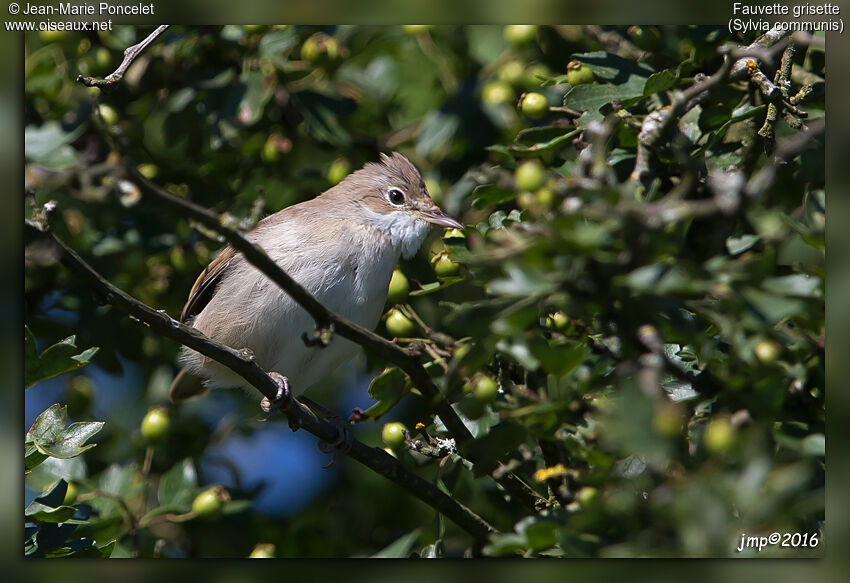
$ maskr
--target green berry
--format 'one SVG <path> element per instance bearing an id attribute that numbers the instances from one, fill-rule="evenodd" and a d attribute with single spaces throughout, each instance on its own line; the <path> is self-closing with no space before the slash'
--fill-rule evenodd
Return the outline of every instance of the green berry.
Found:
<path id="1" fill-rule="evenodd" d="M 463 344 L 456 347 L 453 351 L 452 356 L 454 360 L 458 360 L 462 359 L 465 355 L 469 353 L 471 346 L 470 344 Z"/>
<path id="2" fill-rule="evenodd" d="M 409 282 L 405 275 L 397 268 L 393 273 L 390 281 L 387 298 L 389 302 L 395 304 L 403 302 L 407 298 L 409 291 Z"/>
<path id="3" fill-rule="evenodd" d="M 582 487 L 576 494 L 576 500 L 580 506 L 586 509 L 597 507 L 600 501 L 600 495 L 598 490 L 593 487 Z"/>
<path id="4" fill-rule="evenodd" d="M 704 443 L 707 450 L 714 454 L 721 454 L 729 450 L 734 443 L 735 431 L 730 422 L 725 417 L 711 420 L 704 434 Z"/>
<path id="5" fill-rule="evenodd" d="M 227 491 L 222 486 L 216 485 L 198 494 L 192 502 L 192 510 L 197 517 L 206 520 L 213 520 L 217 518 L 221 515 L 224 504 L 229 498 Z"/>
<path id="6" fill-rule="evenodd" d="M 473 389 L 473 394 L 476 400 L 483 403 L 490 403 L 494 401 L 498 394 L 498 384 L 491 378 L 487 376 L 481 376 L 475 381 Z"/>
<path id="7" fill-rule="evenodd" d="M 328 180 L 331 184 L 335 185 L 342 181 L 351 171 L 351 166 L 349 161 L 345 158 L 338 158 L 331 164 L 328 170 L 327 175 Z"/>
<path id="8" fill-rule="evenodd" d="M 301 58 L 312 62 L 316 62 L 325 58 L 329 60 L 335 60 L 339 54 L 339 49 L 337 41 L 333 38 L 323 33 L 316 33 L 305 40 L 301 48 Z"/>
<path id="9" fill-rule="evenodd" d="M 660 32 L 655 26 L 639 26 L 635 25 L 630 27 L 627 31 L 631 38 L 632 42 L 640 48 L 646 51 L 651 51 L 657 49 L 660 43 L 661 37 Z"/>
<path id="10" fill-rule="evenodd" d="M 137 170 L 141 175 L 150 180 L 154 178 L 158 175 L 159 169 L 157 165 L 150 163 L 144 163 L 137 166 Z"/>
<path id="11" fill-rule="evenodd" d="M 519 190 L 534 191 L 541 187 L 544 183 L 545 177 L 545 169 L 542 163 L 536 159 L 531 160 L 519 165 L 515 172 L 515 180 Z"/>
<path id="12" fill-rule="evenodd" d="M 438 278 L 445 278 L 454 276 L 458 274 L 460 267 L 460 265 L 449 258 L 447 254 L 440 254 L 434 264 L 434 270 Z"/>
<path id="13" fill-rule="evenodd" d="M 163 407 L 154 407 L 149 409 L 142 421 L 141 426 L 141 434 L 146 441 L 152 443 L 164 440 L 170 429 L 170 417 L 167 409 Z"/>
<path id="14" fill-rule="evenodd" d="M 457 228 L 453 228 L 445 231 L 443 236 L 443 240 L 456 239 L 464 239 L 467 237 L 462 230 Z"/>
<path id="15" fill-rule="evenodd" d="M 415 327 L 412 321 L 405 316 L 397 309 L 390 310 L 386 319 L 385 324 L 387 331 L 395 337 L 405 338 L 413 335 L 415 331 Z"/>
<path id="16" fill-rule="evenodd" d="M 772 340 L 762 340 L 757 343 L 753 349 L 755 356 L 764 364 L 771 364 L 780 356 L 782 348 L 778 343 Z"/>
<path id="17" fill-rule="evenodd" d="M 94 55 L 96 64 L 98 68 L 102 70 L 106 70 L 110 65 L 112 61 L 112 57 L 110 52 L 107 48 L 103 47 L 98 47 L 95 51 Z"/>
<path id="18" fill-rule="evenodd" d="M 546 115 L 548 111 L 548 104 L 546 98 L 542 94 L 534 92 L 528 92 L 522 98 L 520 104 L 520 108 L 525 115 L 531 119 L 540 119 Z"/>
<path id="19" fill-rule="evenodd" d="M 683 413 L 680 405 L 669 401 L 659 401 L 652 419 L 652 426 L 656 433 L 662 436 L 670 438 L 675 438 L 680 435 L 683 423 Z"/>
<path id="20" fill-rule="evenodd" d="M 544 187 L 537 190 L 535 194 L 535 199 L 537 204 L 543 209 L 547 209 L 551 208 L 555 198 L 554 192 L 549 188 Z"/>
<path id="21" fill-rule="evenodd" d="M 590 68 L 578 61 L 574 60 L 567 64 L 567 80 L 571 87 L 594 82 L 594 76 L 593 72 Z"/>
<path id="22" fill-rule="evenodd" d="M 527 87 L 539 87 L 544 80 L 540 78 L 546 78 L 551 77 L 551 72 L 543 63 L 535 63 L 526 68 L 524 75 L 524 82 Z"/>
<path id="23" fill-rule="evenodd" d="M 522 191 L 517 196 L 517 206 L 522 210 L 529 210 L 536 209 L 536 198 L 534 193 L 527 191 Z"/>
<path id="24" fill-rule="evenodd" d="M 274 133 L 269 135 L 262 148 L 261 155 L 264 162 L 273 163 L 279 159 L 281 154 L 289 152 L 292 148 L 292 144 L 290 140 L 281 134 Z"/>
<path id="25" fill-rule="evenodd" d="M 49 43 L 56 42 L 60 40 L 66 36 L 67 32 L 63 30 L 39 30 L 38 35 L 40 40 L 44 43 Z"/>
<path id="26" fill-rule="evenodd" d="M 402 447 L 405 442 L 405 434 L 406 428 L 401 422 L 392 422 L 384 425 L 381 436 L 384 443 L 392 450 L 396 450 Z"/>
<path id="27" fill-rule="evenodd" d="M 569 320 L 563 312 L 559 311 L 552 314 L 547 317 L 547 327 L 554 330 L 561 331 L 565 330 L 569 324 Z"/>
<path id="28" fill-rule="evenodd" d="M 108 105 L 104 104 L 100 104 L 98 107 L 98 113 L 105 123 L 109 125 L 113 125 L 118 122 L 118 114 L 115 109 Z"/>
<path id="29" fill-rule="evenodd" d="M 503 36 L 509 43 L 517 45 L 525 44 L 531 41 L 535 38 L 537 31 L 537 25 L 506 25 L 503 30 Z"/>
<path id="30" fill-rule="evenodd" d="M 513 86 L 518 86 L 522 85 L 526 74 L 524 65 L 519 60 L 510 60 L 501 66 L 498 71 L 498 80 Z"/>
<path id="31" fill-rule="evenodd" d="M 513 89 L 506 83 L 498 81 L 494 81 L 485 85 L 482 90 L 482 101 L 485 105 L 494 106 L 512 103 L 515 97 Z"/>

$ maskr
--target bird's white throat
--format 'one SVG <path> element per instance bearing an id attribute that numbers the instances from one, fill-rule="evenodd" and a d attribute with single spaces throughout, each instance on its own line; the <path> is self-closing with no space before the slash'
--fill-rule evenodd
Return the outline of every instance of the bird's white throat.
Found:
<path id="1" fill-rule="evenodd" d="M 401 210 L 387 213 L 379 212 L 363 207 L 363 219 L 366 224 L 374 228 L 388 238 L 393 248 L 398 250 L 403 257 L 407 259 L 415 255 L 427 236 L 431 225 L 407 211 Z"/>

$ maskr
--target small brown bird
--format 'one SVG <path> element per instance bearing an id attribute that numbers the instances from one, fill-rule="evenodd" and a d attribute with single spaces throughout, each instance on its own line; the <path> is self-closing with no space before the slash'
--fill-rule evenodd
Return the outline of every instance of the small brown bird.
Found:
<path id="1" fill-rule="evenodd" d="M 464 228 L 460 223 L 444 214 L 433 202 L 416 167 L 400 153 L 382 154 L 379 163 L 369 163 L 314 199 L 284 209 L 261 220 L 245 237 L 261 246 L 281 268 L 332 311 L 368 329 L 374 329 L 381 316 L 392 272 L 400 257 L 410 257 L 418 251 L 432 224 L 449 228 Z M 315 320 L 288 295 L 229 246 L 208 265 L 195 282 L 180 318 L 211 338 L 236 349 L 251 349 L 260 368 L 286 376 L 294 394 L 300 394 L 353 356 L 358 345 L 336 335 L 326 347 L 306 346 L 301 334 L 313 335 Z M 205 392 L 209 388 L 248 387 L 247 381 L 224 366 L 184 346 L 179 359 L 184 366 L 171 385 L 170 397 L 175 402 Z"/>

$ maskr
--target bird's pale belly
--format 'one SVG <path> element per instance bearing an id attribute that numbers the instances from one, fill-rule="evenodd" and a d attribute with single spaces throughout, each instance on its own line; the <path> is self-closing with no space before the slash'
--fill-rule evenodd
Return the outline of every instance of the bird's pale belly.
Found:
<path id="1" fill-rule="evenodd" d="M 288 377 L 293 393 L 299 394 L 331 373 L 357 353 L 358 345 L 336 334 L 332 338 L 327 347 L 307 346 L 303 339 L 305 334 L 307 338 L 313 338 L 315 330 L 315 320 L 298 307 L 299 314 L 290 332 L 267 340 L 259 351 L 262 355 L 256 362 L 267 371 L 276 371 Z M 369 329 L 374 329 L 378 321 L 385 297 L 376 302 L 380 307 L 364 307 L 359 313 L 340 314 Z"/>
<path id="2" fill-rule="evenodd" d="M 270 333 L 269 337 L 250 338 L 257 346 L 253 350 L 261 367 L 268 371 L 275 371 L 288 377 L 293 393 L 299 394 L 329 374 L 357 353 L 358 345 L 336 334 L 326 347 L 308 346 L 304 341 L 304 337 L 313 338 L 316 327 L 316 322 L 287 295 L 278 297 L 279 304 L 264 311 L 263 318 L 279 319 L 275 326 L 261 326 Z M 360 273 L 361 278 L 348 277 L 338 278 L 333 286 L 324 286 L 317 290 L 312 290 L 317 299 L 334 312 L 370 330 L 376 327 L 385 303 L 388 284 L 394 262 L 388 261 L 378 263 L 368 274 Z"/>

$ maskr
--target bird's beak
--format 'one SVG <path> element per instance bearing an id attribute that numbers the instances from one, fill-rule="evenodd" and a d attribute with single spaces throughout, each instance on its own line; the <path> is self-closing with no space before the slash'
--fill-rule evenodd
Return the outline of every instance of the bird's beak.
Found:
<path id="1" fill-rule="evenodd" d="M 435 208 L 427 211 L 421 211 L 421 215 L 424 220 L 431 224 L 441 226 L 447 228 L 452 228 L 463 229 L 465 225 L 443 213 L 439 208 Z"/>

